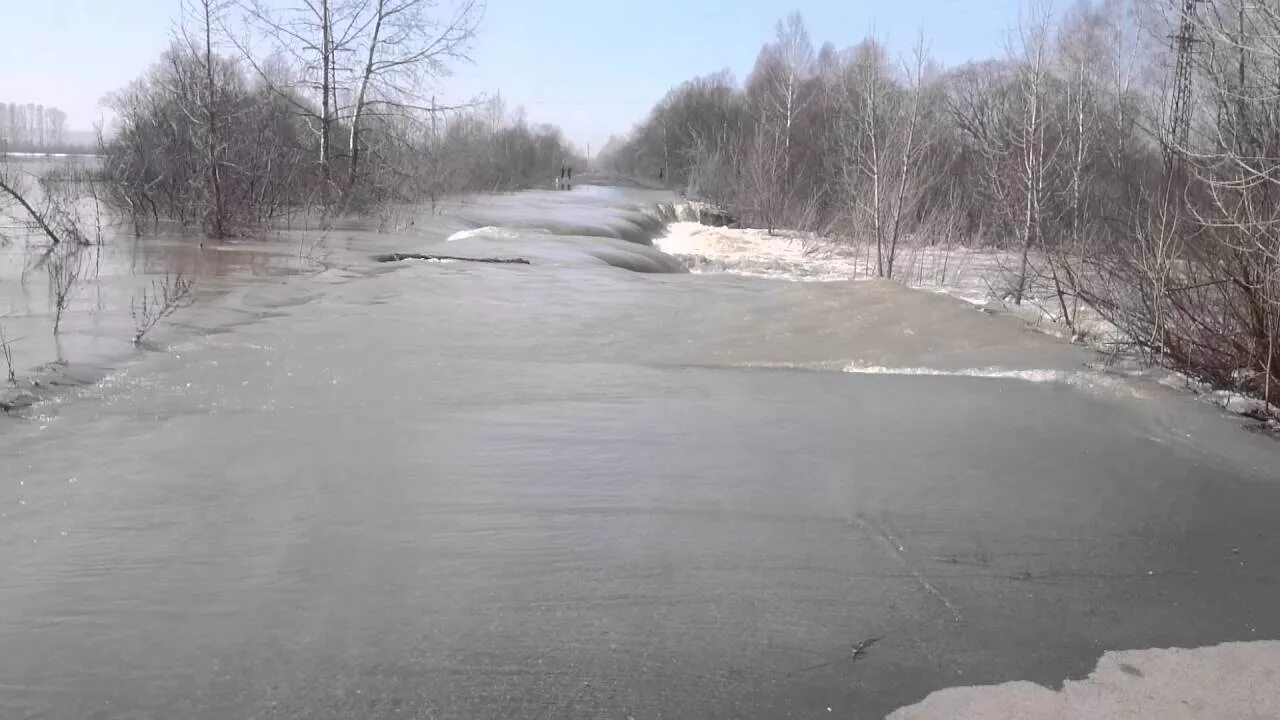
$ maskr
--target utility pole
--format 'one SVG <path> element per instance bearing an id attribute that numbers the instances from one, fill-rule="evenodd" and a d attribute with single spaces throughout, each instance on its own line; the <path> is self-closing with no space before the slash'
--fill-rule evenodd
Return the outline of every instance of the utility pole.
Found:
<path id="1" fill-rule="evenodd" d="M 1180 0 L 1181 4 L 1179 27 L 1178 32 L 1172 37 L 1176 55 L 1173 84 L 1173 94 L 1169 122 L 1169 132 L 1165 148 L 1165 156 L 1166 166 L 1170 169 L 1179 166 L 1186 144 L 1190 126 L 1192 91 L 1191 75 L 1192 55 L 1195 43 L 1195 21 L 1196 5 L 1203 0 Z"/>

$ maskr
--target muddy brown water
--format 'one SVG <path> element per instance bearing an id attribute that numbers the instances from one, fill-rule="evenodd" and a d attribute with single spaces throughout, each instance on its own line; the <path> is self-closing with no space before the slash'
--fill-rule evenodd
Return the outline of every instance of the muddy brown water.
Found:
<path id="1" fill-rule="evenodd" d="M 78 295 L 58 345 L 45 337 L 41 289 L 3 278 L 6 326 L 18 332 L 24 373 L 59 353 L 80 379 L 0 425 L 0 718 L 877 717 L 949 685 L 1025 679 L 1052 684 L 1089 671 L 1104 650 L 1280 638 L 1280 495 L 1276 445 L 1209 407 L 1164 388 L 1095 374 L 1089 354 L 953 300 L 883 283 L 808 283 L 674 272 L 680 265 L 640 243 L 661 229 L 663 193 L 582 186 L 572 193 L 534 192 L 465 200 L 436 213 L 404 211 L 322 232 L 293 231 L 211 247 L 174 234 L 104 247 L 99 277 Z M 133 348 L 127 306 L 142 284 L 180 270 L 198 279 L 199 300 Z M 950 375 L 846 374 L 845 366 L 967 371 L 997 367 L 1057 382 Z M 394 252 L 528 258 L 530 265 L 374 261 Z M 854 660 L 851 648 L 880 637 Z"/>

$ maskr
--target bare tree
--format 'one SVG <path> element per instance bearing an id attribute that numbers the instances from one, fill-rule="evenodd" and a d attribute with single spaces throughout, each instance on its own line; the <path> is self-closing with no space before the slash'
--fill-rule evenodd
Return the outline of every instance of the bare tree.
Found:
<path id="1" fill-rule="evenodd" d="M 348 55 L 353 51 L 362 28 L 360 10 L 367 2 L 360 0 L 300 0 L 295 4 L 278 8 L 258 0 L 242 0 L 240 4 L 250 33 L 265 38 L 274 53 L 291 59 L 302 72 L 298 82 L 284 84 L 256 59 L 252 38 L 241 38 L 232 33 L 227 33 L 263 82 L 308 121 L 318 138 L 318 159 L 323 192 L 327 200 L 332 181 L 333 139 L 337 120 L 339 84 L 337 75 L 338 57 Z M 319 93 L 319 111 L 302 99 L 302 93 Z"/>
<path id="2" fill-rule="evenodd" d="M 52 245 L 57 245 L 62 242 L 62 238 L 58 231 L 53 227 L 44 213 L 34 208 L 26 196 L 28 192 L 25 187 L 21 175 L 10 170 L 0 157 L 0 193 L 19 206 L 28 222 L 49 240 Z"/>
<path id="3" fill-rule="evenodd" d="M 217 70 L 214 57 L 214 31 L 229 0 L 183 0 L 184 23 L 181 34 L 192 55 L 201 58 L 202 87 L 199 96 L 198 108 L 190 108 L 187 113 L 200 119 L 197 124 L 203 135 L 205 173 L 211 198 L 206 213 L 207 234 L 217 240 L 226 237 L 229 231 L 222 180 L 222 154 L 226 145 L 222 130 L 223 126 L 222 117 L 227 111 L 220 84 L 216 79 Z M 197 35 L 194 39 L 187 29 L 187 23 L 194 24 Z"/>
<path id="4" fill-rule="evenodd" d="M 795 13 L 777 24 L 775 40 L 762 49 L 744 88 L 750 123 L 741 130 L 741 145 L 744 159 L 752 172 L 748 198 L 743 204 L 749 207 L 747 213 L 757 212 L 765 198 L 761 196 L 764 169 L 776 173 L 768 192 L 774 195 L 791 194 L 796 184 L 792 164 L 793 137 L 801 114 L 810 99 L 807 82 L 812 70 L 813 52 L 801 17 Z M 774 223 L 784 221 L 787 210 L 784 203 L 771 218 Z M 664 137 L 671 128 L 668 123 L 663 123 Z M 767 149 L 761 133 L 769 135 Z"/>
<path id="5" fill-rule="evenodd" d="M 771 235 L 780 225 L 788 197 L 785 179 L 786 165 L 785 148 L 779 136 L 763 125 L 758 125 L 749 141 L 741 161 L 742 184 L 739 203 L 750 219 L 764 224 Z"/>
<path id="6" fill-rule="evenodd" d="M 891 278 L 907 215 L 920 216 L 916 206 L 923 193 L 922 183 L 929 172 L 922 164 L 928 144 L 921 123 L 927 53 L 924 41 L 920 37 L 911 60 L 904 64 L 905 85 L 895 81 L 883 46 L 870 39 L 855 48 L 844 86 L 845 90 L 841 118 L 842 184 L 845 196 L 854 212 L 853 221 L 858 225 L 865 221 L 869 225 L 876 251 L 876 275 Z"/>
<path id="7" fill-rule="evenodd" d="M 9 151 L 25 151 L 34 152 L 60 150 L 64 149 L 64 130 L 67 116 L 61 109 L 52 106 L 11 104 L 0 102 L 0 152 Z"/>
<path id="8" fill-rule="evenodd" d="M 80 246 L 66 245 L 47 253 L 44 260 L 48 276 L 48 286 L 50 302 L 50 308 L 54 315 L 52 330 L 56 336 L 60 331 L 62 317 L 79 285 L 83 266 Z"/>
<path id="9" fill-rule="evenodd" d="M 483 11 L 483 0 L 456 0 L 450 13 L 438 15 L 435 0 L 293 0 L 280 5 L 259 0 L 237 0 L 245 23 L 241 32 L 226 32 L 260 82 L 306 121 L 315 137 L 321 201 L 328 208 L 336 191 L 341 190 L 345 208 L 351 205 L 352 195 L 378 143 L 404 147 L 410 136 L 385 137 L 392 130 L 416 135 L 423 127 L 407 123 L 455 110 L 425 99 L 432 79 L 447 73 L 451 61 L 463 60 Z M 266 42 L 273 57 L 281 59 L 294 70 L 283 75 L 273 71 L 254 48 L 258 42 Z M 368 174 L 386 176 L 393 159 L 403 154 L 392 153 L 376 159 L 380 166 Z M 345 130 L 347 137 L 345 152 L 335 146 L 335 138 Z M 367 138 L 372 132 L 385 135 L 376 144 Z M 373 196 L 387 189 L 377 188 Z"/>
<path id="10" fill-rule="evenodd" d="M 1019 268 L 1014 295 L 1014 304 L 1021 304 L 1026 293 L 1031 249 L 1040 240 L 1044 224 L 1043 213 L 1047 190 L 1047 180 L 1056 152 L 1048 146 L 1047 127 L 1050 120 L 1046 107 L 1049 80 L 1049 17 L 1047 12 L 1041 12 L 1019 28 L 1017 51 L 1019 60 L 1018 85 L 1020 104 L 1020 124 L 1012 141 L 1018 157 L 1019 182 L 1022 188 L 1023 204 L 1023 219 Z"/>
<path id="11" fill-rule="evenodd" d="M 729 188 L 742 218 L 773 230 L 781 226 L 829 228 L 841 236 L 869 239 L 880 275 L 896 275 L 900 242 L 939 233 L 947 243 L 989 244 L 1011 251 L 1004 290 L 1014 303 L 1031 303 L 1080 334 L 1082 309 L 1089 306 L 1120 329 L 1123 345 L 1214 385 L 1280 401 L 1280 232 L 1280 101 L 1275 74 L 1280 65 L 1280 9 L 1273 1 L 1211 0 L 1159 3 L 1142 0 L 1097 0 L 1074 4 L 1060 20 L 1038 11 L 1019 27 L 1004 56 L 932 75 L 920 56 L 899 71 L 872 40 L 841 53 L 825 46 L 815 59 L 798 19 L 781 23 L 777 38 L 764 46 L 746 83 L 726 94 L 744 105 L 741 123 L 708 124 L 717 111 L 696 101 L 699 93 L 676 88 L 627 139 L 609 144 L 609 163 L 647 178 L 669 168 L 676 185 L 703 199 Z M 803 208 L 815 208 L 811 225 Z"/>
<path id="12" fill-rule="evenodd" d="M 917 40 L 912 60 L 906 66 L 907 82 L 905 106 L 902 110 L 897 125 L 897 152 L 898 172 L 896 192 L 891 207 L 891 221 L 887 256 L 879 259 L 877 263 L 885 269 L 884 277 L 893 277 L 894 266 L 903 225 L 904 212 L 907 208 L 909 191 L 918 196 L 919 190 L 911 186 L 918 183 L 922 176 L 921 159 L 928 144 L 922 136 L 920 124 L 927 58 L 927 46 L 921 34 Z"/>
<path id="13" fill-rule="evenodd" d="M 12 168 L 0 157 L 0 207 L 7 205 L 16 206 L 19 212 L 16 219 L 23 223 L 31 232 L 48 240 L 51 248 L 63 244 L 88 245 L 101 240 L 100 224 L 92 237 L 85 227 L 76 204 L 78 192 L 92 182 L 85 174 L 74 170 L 52 171 L 30 183 L 31 176 Z M 95 216 L 95 223 L 100 223 L 100 216 Z"/>
<path id="14" fill-rule="evenodd" d="M 475 33 L 484 8 L 479 0 L 462 0 L 451 17 L 441 23 L 428 15 L 435 4 L 432 0 L 373 0 L 365 30 L 358 39 L 365 46 L 364 61 L 358 71 L 354 99 L 349 112 L 344 114 L 350 126 L 348 145 L 348 189 L 355 186 L 359 172 L 360 136 L 366 116 L 372 112 L 401 113 L 407 110 L 427 111 L 433 115 L 443 110 L 433 102 L 424 108 L 418 96 L 426 83 L 448 72 L 450 62 L 467 59 L 468 46 Z"/>
<path id="15" fill-rule="evenodd" d="M 842 86 L 843 96 L 841 122 L 842 181 L 843 191 L 855 213 L 852 219 L 855 234 L 864 221 L 869 225 L 876 249 L 877 276 L 884 277 L 885 206 L 888 151 L 885 147 L 891 122 L 888 105 L 896 101 L 888 95 L 892 89 L 883 46 L 873 39 L 867 39 L 855 48 Z"/>
<path id="16" fill-rule="evenodd" d="M 789 167 L 791 160 L 793 132 L 798 117 L 809 100 L 804 91 L 804 81 L 811 72 L 814 59 L 812 45 L 800 12 L 793 12 L 783 21 L 779 21 L 776 28 L 775 52 L 780 62 L 779 71 L 770 81 L 765 98 L 767 105 L 766 116 L 780 123 L 784 157 Z"/>
<path id="17" fill-rule="evenodd" d="M 7 338 L 3 324 L 0 324 L 0 354 L 2 354 L 6 363 L 7 373 L 7 379 L 10 385 L 16 384 L 16 376 L 11 344 L 17 339 Z"/>
<path id="18" fill-rule="evenodd" d="M 140 343 L 146 334 L 161 321 L 193 303 L 194 280 L 187 279 L 180 273 L 175 276 L 166 275 L 162 280 L 154 280 L 149 289 L 144 287 L 141 294 L 141 299 L 133 298 L 130 303 L 131 315 L 135 324 L 135 333 L 131 341 L 136 345 Z"/>

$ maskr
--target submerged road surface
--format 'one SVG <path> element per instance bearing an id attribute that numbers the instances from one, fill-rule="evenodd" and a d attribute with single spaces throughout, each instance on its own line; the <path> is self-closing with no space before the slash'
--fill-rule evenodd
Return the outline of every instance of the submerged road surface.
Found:
<path id="1" fill-rule="evenodd" d="M 94 382 L 0 422 L 0 718 L 878 718 L 947 687 L 1026 681 L 1052 686 L 1089 674 L 1107 651 L 1244 642 L 1249 662 L 1207 667 L 1276 668 L 1280 623 L 1280 447 L 1211 408 L 1168 389 L 1090 371 L 1087 353 L 956 301 L 881 282 L 798 283 L 721 274 L 639 274 L 674 269 L 666 256 L 636 243 L 657 232 L 649 196 L 590 189 L 483 199 L 454 211 L 447 233 L 421 218 L 414 235 L 335 232 L 324 271 L 235 284 L 156 337 L 154 350 L 129 356 Z M 387 251 L 530 258 L 532 265 L 371 261 Z M 1159 677 L 1160 654 L 1107 658 L 1112 678 Z M 1244 697 L 1218 683 L 1209 698 Z"/>

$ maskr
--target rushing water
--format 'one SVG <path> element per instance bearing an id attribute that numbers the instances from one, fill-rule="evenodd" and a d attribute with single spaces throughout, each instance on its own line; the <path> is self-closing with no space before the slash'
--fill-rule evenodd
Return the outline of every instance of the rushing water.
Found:
<path id="1" fill-rule="evenodd" d="M 1089 670 L 1103 650 L 1280 638 L 1276 447 L 1211 409 L 1163 388 L 1095 373 L 1086 352 L 954 300 L 883 283 L 797 283 L 724 274 L 690 274 L 651 246 L 676 198 L 632 189 L 588 188 L 481 198 L 341 228 L 200 248 L 189 237 L 117 242 L 104 251 L 100 280 L 79 295 L 59 349 L 25 344 L 29 366 L 41 352 L 59 352 L 84 384 L 59 390 L 0 426 L 0 718 L 120 718 L 875 717 L 948 685 L 1023 679 L 1050 682 Z M 198 278 L 200 300 L 133 349 L 126 305 L 141 283 L 178 269 Z M 386 251 L 530 259 L 530 265 L 372 260 Z M 35 291 L 25 320 L 9 283 L 9 323 L 31 337 L 43 322 Z M 850 647 L 880 638 L 856 659 Z"/>

